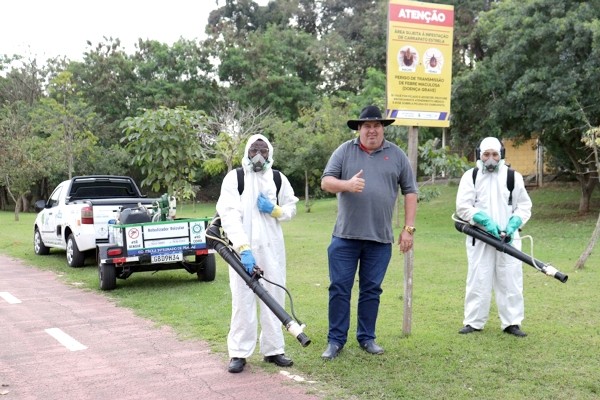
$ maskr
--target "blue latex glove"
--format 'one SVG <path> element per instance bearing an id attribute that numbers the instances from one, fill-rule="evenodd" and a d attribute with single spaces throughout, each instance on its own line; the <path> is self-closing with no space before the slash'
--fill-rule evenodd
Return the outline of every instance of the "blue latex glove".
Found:
<path id="1" fill-rule="evenodd" d="M 260 193 L 257 202 L 259 211 L 263 212 L 264 213 L 271 214 L 275 206 L 274 205 L 263 193 Z"/>
<path id="2" fill-rule="evenodd" d="M 485 228 L 486 232 L 494 236 L 499 239 L 501 238 L 500 233 L 500 229 L 497 223 L 490 218 L 485 212 L 481 211 L 473 215 L 473 221 L 481 225 Z"/>
<path id="3" fill-rule="evenodd" d="M 513 235 L 519 228 L 522 224 L 522 222 L 521 218 L 515 215 L 513 215 L 509 220 L 507 225 L 506 228 L 506 235 L 512 237 Z"/>
<path id="4" fill-rule="evenodd" d="M 248 274 L 251 275 L 253 274 L 253 270 L 255 265 L 256 265 L 256 262 L 252 253 L 251 250 L 245 250 L 240 253 L 241 259 L 241 261 Z"/>

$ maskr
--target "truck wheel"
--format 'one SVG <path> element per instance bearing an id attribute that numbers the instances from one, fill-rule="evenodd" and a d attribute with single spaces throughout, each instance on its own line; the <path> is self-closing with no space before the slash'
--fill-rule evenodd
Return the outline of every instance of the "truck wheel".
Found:
<path id="1" fill-rule="evenodd" d="M 197 273 L 198 279 L 202 281 L 214 281 L 216 274 L 216 261 L 215 254 L 207 254 L 204 258 L 200 267 Z"/>
<path id="2" fill-rule="evenodd" d="M 99 263 L 98 268 L 99 279 L 100 289 L 103 290 L 111 290 L 115 289 L 116 285 L 116 270 L 114 266 L 105 264 Z"/>
<path id="3" fill-rule="evenodd" d="M 34 235 L 34 251 L 36 255 L 48 255 L 50 249 L 43 243 L 39 229 L 35 228 Z"/>
<path id="4" fill-rule="evenodd" d="M 85 259 L 85 254 L 79 251 L 75 240 L 73 234 L 69 234 L 67 241 L 66 251 L 67 263 L 70 267 L 74 268 L 83 267 Z"/>

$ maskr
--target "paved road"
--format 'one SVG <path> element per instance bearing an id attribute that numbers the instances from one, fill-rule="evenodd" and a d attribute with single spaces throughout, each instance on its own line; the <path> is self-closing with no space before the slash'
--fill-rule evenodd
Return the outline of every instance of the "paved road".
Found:
<path id="1" fill-rule="evenodd" d="M 226 371 L 227 361 L 224 356 L 211 353 L 207 344 L 201 341 L 179 340 L 171 329 L 165 327 L 157 328 L 149 321 L 135 316 L 130 310 L 118 307 L 106 297 L 100 294 L 76 288 L 59 281 L 53 273 L 27 266 L 17 260 L 0 255 L 0 400 L 9 399 L 77 400 L 92 399 L 144 400 L 163 399 L 227 399 L 231 400 L 262 399 L 308 400 L 320 398 L 307 392 L 315 393 L 314 385 L 307 382 L 300 382 L 280 374 L 268 374 L 256 366 L 248 365 L 242 374 L 231 374 Z"/>

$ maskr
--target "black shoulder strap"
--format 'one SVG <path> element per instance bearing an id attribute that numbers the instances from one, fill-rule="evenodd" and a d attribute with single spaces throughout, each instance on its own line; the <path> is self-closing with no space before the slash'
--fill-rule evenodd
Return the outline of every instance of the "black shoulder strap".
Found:
<path id="1" fill-rule="evenodd" d="M 473 170 L 472 175 L 473 185 L 475 185 L 477 175 L 478 171 L 478 167 L 475 167 Z"/>
<path id="2" fill-rule="evenodd" d="M 278 170 L 273 169 L 273 179 L 275 183 L 276 187 L 276 188 L 277 204 L 279 200 L 278 198 L 282 183 L 282 181 L 280 173 Z"/>
<path id="3" fill-rule="evenodd" d="M 244 188 L 244 174 L 243 169 L 242 167 L 238 167 L 237 169 L 236 167 L 238 186 L 238 192 L 240 196 L 243 192 Z"/>
<path id="4" fill-rule="evenodd" d="M 509 191 L 509 194 L 508 205 L 512 205 L 512 194 L 514 187 L 514 178 L 515 172 L 513 169 L 509 168 L 507 174 L 507 187 Z"/>
<path id="5" fill-rule="evenodd" d="M 238 184 L 238 192 L 240 196 L 243 193 L 244 187 L 244 173 L 242 167 L 236 168 Z M 280 172 L 277 170 L 273 169 L 273 179 L 276 186 L 276 190 L 277 202 L 280 200 L 278 198 L 282 183 Z"/>

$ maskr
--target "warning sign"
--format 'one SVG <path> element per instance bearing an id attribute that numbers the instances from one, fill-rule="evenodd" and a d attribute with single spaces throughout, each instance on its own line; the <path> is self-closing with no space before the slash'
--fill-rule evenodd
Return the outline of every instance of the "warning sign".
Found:
<path id="1" fill-rule="evenodd" d="M 449 127 L 452 67 L 452 54 L 454 13 L 453 6 L 404 0 L 390 0 L 389 7 L 387 65 L 387 117 L 396 119 L 396 125 L 443 127 Z"/>

